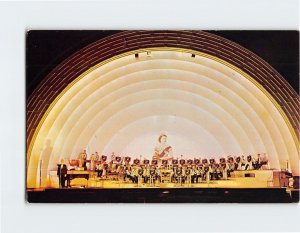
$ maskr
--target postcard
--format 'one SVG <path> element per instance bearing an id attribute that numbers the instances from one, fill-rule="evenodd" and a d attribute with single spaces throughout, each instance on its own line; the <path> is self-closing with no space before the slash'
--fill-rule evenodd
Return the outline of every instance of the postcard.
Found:
<path id="1" fill-rule="evenodd" d="M 70 31 L 30 30 L 26 36 L 26 190 L 28 202 L 66 203 L 246 203 L 299 202 L 299 101 L 298 86 L 299 64 L 298 49 L 299 31 L 216 31 L 186 30 Z"/>

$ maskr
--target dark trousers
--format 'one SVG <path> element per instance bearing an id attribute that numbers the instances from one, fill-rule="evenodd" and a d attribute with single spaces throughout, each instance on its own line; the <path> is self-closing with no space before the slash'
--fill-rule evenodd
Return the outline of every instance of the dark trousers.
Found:
<path id="1" fill-rule="evenodd" d="M 143 176 L 144 183 L 147 183 L 149 179 L 149 177 L 147 176 Z"/>
<path id="2" fill-rule="evenodd" d="M 100 177 L 102 176 L 103 170 L 97 170 L 97 176 Z"/>
<path id="3" fill-rule="evenodd" d="M 200 179 L 201 175 L 193 175 L 192 178 L 191 182 L 194 183 L 198 183 L 199 181 L 199 177 Z"/>
<path id="4" fill-rule="evenodd" d="M 61 183 L 61 187 L 64 188 L 65 186 L 65 184 L 67 179 L 67 175 L 61 175 L 61 180 L 60 178 Z"/>
<path id="5" fill-rule="evenodd" d="M 132 175 L 125 174 L 124 178 L 124 182 L 126 178 L 128 178 L 133 182 L 135 182 L 135 177 L 131 176 Z"/>

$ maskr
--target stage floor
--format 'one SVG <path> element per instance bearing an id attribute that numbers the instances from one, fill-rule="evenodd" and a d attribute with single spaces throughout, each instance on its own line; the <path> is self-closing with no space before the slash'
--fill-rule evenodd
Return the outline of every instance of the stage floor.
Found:
<path id="1" fill-rule="evenodd" d="M 299 202 L 299 190 L 288 190 L 285 188 L 197 188 L 193 187 L 185 188 L 181 187 L 173 188 L 144 188 L 133 187 L 129 188 L 76 188 L 54 189 L 42 189 L 38 190 L 34 189 L 27 190 L 27 201 L 30 203 L 292 203 Z"/>

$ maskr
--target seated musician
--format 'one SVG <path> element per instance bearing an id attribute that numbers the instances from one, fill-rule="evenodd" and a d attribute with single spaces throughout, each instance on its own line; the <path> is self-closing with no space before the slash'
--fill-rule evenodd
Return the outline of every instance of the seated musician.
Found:
<path id="1" fill-rule="evenodd" d="M 252 157 L 252 155 L 248 155 L 247 158 L 246 162 L 245 163 L 245 170 L 253 170 L 254 168 L 254 162 L 255 162 Z"/>
<path id="2" fill-rule="evenodd" d="M 237 158 L 236 156 L 235 163 L 235 170 L 243 170 L 244 163 L 243 162 L 243 157 L 242 159 L 239 155 Z"/>
<path id="3" fill-rule="evenodd" d="M 228 155 L 227 164 L 228 168 L 227 169 L 227 177 L 231 177 L 231 171 L 232 173 L 235 169 L 235 163 L 233 157 L 229 156 Z"/>
<path id="4" fill-rule="evenodd" d="M 260 169 L 260 154 L 256 154 L 258 155 L 254 155 L 253 158 L 253 169 L 256 170 Z"/>
<path id="5" fill-rule="evenodd" d="M 259 163 L 260 169 L 265 170 L 270 169 L 269 164 L 268 158 L 266 154 L 267 153 L 263 153 L 260 157 L 259 155 Z"/>
<path id="6" fill-rule="evenodd" d="M 126 178 L 130 179 L 133 183 L 134 181 L 134 177 L 131 170 L 131 167 L 124 167 L 125 171 L 124 176 L 124 181 L 126 181 Z"/>
<path id="7" fill-rule="evenodd" d="M 144 183 L 148 183 L 148 182 L 150 175 L 150 169 L 149 165 L 145 165 L 143 171 L 143 177 Z"/>
<path id="8" fill-rule="evenodd" d="M 102 176 L 103 171 L 102 164 L 98 163 L 96 165 L 95 171 L 97 172 L 97 176 L 100 177 Z"/>
<path id="9" fill-rule="evenodd" d="M 135 164 L 134 164 L 131 169 L 131 175 L 130 179 L 134 182 L 132 183 L 138 183 L 139 170 L 139 166 Z"/>
<path id="10" fill-rule="evenodd" d="M 220 164 L 216 164 L 216 169 L 215 178 L 218 180 L 223 178 L 223 169 Z"/>
<path id="11" fill-rule="evenodd" d="M 209 172 L 210 178 L 211 180 L 216 179 L 217 179 L 217 165 L 215 159 L 211 158 L 209 161 L 210 165 L 209 163 Z"/>
<path id="12" fill-rule="evenodd" d="M 178 183 L 181 179 L 182 177 L 182 167 L 181 166 L 179 167 L 175 167 L 174 172 L 174 181 Z"/>
<path id="13" fill-rule="evenodd" d="M 219 169 L 222 174 L 219 174 L 219 177 L 225 179 L 227 179 L 227 175 L 228 167 L 229 169 L 227 162 L 226 164 L 226 159 L 224 158 L 220 158 L 219 167 Z"/>
<path id="14" fill-rule="evenodd" d="M 166 140 L 167 142 L 167 136 L 165 134 L 161 134 L 158 139 L 159 144 L 156 148 L 155 146 L 155 152 L 153 158 L 154 159 L 161 161 L 162 160 L 172 160 L 173 158 L 173 154 L 172 147 L 168 145 L 167 146 Z"/>
<path id="15" fill-rule="evenodd" d="M 158 178 L 158 172 L 155 165 L 151 165 L 150 168 L 149 175 L 150 173 L 150 179 L 153 179 L 154 183 Z"/>
<path id="16" fill-rule="evenodd" d="M 195 165 L 192 166 L 191 175 L 191 180 L 192 178 L 191 183 L 198 183 L 198 172 Z"/>

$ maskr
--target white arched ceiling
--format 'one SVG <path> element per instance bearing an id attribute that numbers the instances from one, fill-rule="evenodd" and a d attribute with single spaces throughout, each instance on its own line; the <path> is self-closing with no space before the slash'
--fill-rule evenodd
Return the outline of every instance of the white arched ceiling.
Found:
<path id="1" fill-rule="evenodd" d="M 157 144 L 158 135 L 168 132 L 168 143 L 172 145 L 173 149 L 178 154 L 173 157 L 181 157 L 178 155 L 184 155 L 184 157 L 203 157 L 208 155 L 213 156 L 217 151 L 217 155 L 225 155 L 224 149 L 212 134 L 196 123 L 181 117 L 166 115 L 156 115 L 143 118 L 126 125 L 114 135 L 110 141 L 105 147 L 103 151 L 104 154 L 108 154 L 114 149 L 116 154 L 129 155 L 136 155 L 135 157 L 142 155 L 142 158 L 147 158 L 151 157 L 153 153 L 153 149 Z M 90 140 L 91 148 L 96 149 L 98 145 L 98 138 Z M 143 151 L 138 150 L 142 147 Z M 148 152 L 150 154 L 145 154 L 144 152 Z M 200 150 L 203 154 L 199 154 Z M 124 140 L 125 136 L 127 140 Z M 190 147 L 186 147 L 187 144 Z"/>
<path id="2" fill-rule="evenodd" d="M 62 158 L 74 158 L 84 149 L 88 149 L 92 153 L 96 152 L 108 154 L 113 152 L 135 156 L 142 155 L 151 159 L 153 152 L 141 142 L 152 138 L 157 134 L 163 132 L 169 135 L 168 141 L 177 144 L 181 140 L 181 145 L 173 151 L 176 156 L 183 154 L 187 156 L 206 155 L 210 157 L 245 154 L 267 153 L 272 167 L 280 169 L 284 167 L 288 158 L 295 173 L 299 174 L 299 162 L 298 145 L 282 115 L 266 91 L 248 76 L 222 61 L 210 56 L 197 53 L 196 57 L 192 58 L 190 53 L 175 51 L 165 51 L 161 48 L 152 50 L 151 57 L 142 52 L 137 59 L 133 54 L 122 57 L 105 64 L 100 64 L 84 74 L 69 85 L 45 116 L 37 135 L 33 140 L 29 154 L 30 158 L 28 168 L 28 186 L 36 186 L 38 178 L 38 165 L 40 159 L 48 161 L 43 164 L 43 176 L 47 176 L 47 171 L 55 168 L 58 161 Z M 155 145 L 156 141 L 152 141 L 147 145 Z M 130 148 L 137 148 L 130 153 Z"/>

